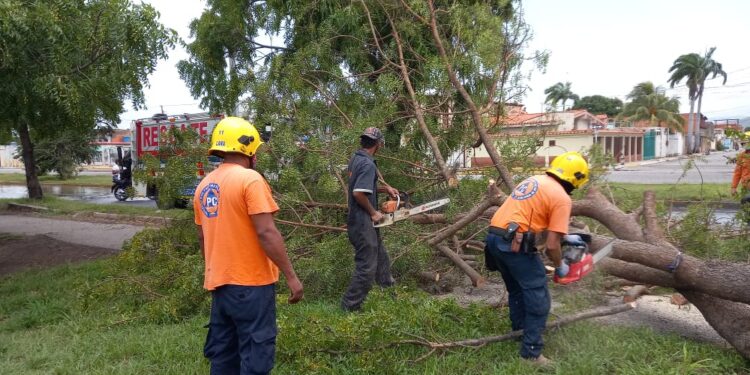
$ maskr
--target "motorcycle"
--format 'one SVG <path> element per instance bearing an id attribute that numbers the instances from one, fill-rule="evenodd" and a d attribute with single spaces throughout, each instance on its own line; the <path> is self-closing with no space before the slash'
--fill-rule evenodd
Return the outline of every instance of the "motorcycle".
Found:
<path id="1" fill-rule="evenodd" d="M 113 173 L 112 180 L 113 184 L 111 188 L 111 192 L 113 193 L 115 198 L 119 201 L 123 201 L 127 200 L 128 196 L 127 189 L 132 186 L 132 179 L 124 172 Z"/>

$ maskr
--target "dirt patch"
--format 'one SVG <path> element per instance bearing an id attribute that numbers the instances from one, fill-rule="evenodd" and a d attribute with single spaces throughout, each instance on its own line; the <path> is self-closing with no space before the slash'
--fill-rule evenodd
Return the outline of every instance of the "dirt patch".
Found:
<path id="1" fill-rule="evenodd" d="M 109 249 L 68 243 L 43 235 L 26 236 L 0 233 L 0 277 L 16 272 L 33 268 L 43 268 L 65 264 L 82 262 L 115 255 L 116 251 Z"/>

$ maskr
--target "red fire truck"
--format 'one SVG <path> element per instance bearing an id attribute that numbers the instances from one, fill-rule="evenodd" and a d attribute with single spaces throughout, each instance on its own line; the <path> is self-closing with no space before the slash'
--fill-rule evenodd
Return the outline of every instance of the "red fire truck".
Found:
<path id="1" fill-rule="evenodd" d="M 205 141 L 209 141 L 213 128 L 225 115 L 212 115 L 208 113 L 196 113 L 175 115 L 157 114 L 149 118 L 134 120 L 131 125 L 132 139 L 132 149 L 135 154 L 131 156 L 133 167 L 138 168 L 140 159 L 146 154 L 157 156 L 162 137 L 166 137 L 167 130 L 175 127 L 183 130 L 194 129 Z M 146 196 L 152 199 L 156 199 L 158 193 L 154 186 L 146 186 L 142 184 L 135 184 L 136 196 Z M 187 198 L 191 197 L 196 186 L 189 186 L 184 189 L 183 196 Z M 200 179 L 203 174 L 203 165 L 197 165 L 197 174 Z"/>

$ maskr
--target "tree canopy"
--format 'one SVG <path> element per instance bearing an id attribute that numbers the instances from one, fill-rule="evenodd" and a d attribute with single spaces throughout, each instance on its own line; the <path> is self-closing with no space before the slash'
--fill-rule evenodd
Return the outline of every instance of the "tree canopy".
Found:
<path id="1" fill-rule="evenodd" d="M 576 101 L 572 109 L 584 109 L 593 114 L 605 114 L 610 117 L 613 117 L 620 113 L 622 109 L 623 103 L 619 98 L 610 98 L 600 95 L 594 95 L 592 96 L 585 96 Z"/>
<path id="2" fill-rule="evenodd" d="M 138 109 L 144 104 L 143 89 L 149 74 L 153 72 L 159 59 L 164 59 L 176 40 L 176 34 L 158 22 L 159 14 L 149 4 L 132 4 L 129 0 L 97 0 L 87 1 L 63 0 L 36 2 L 8 0 L 0 2 L 0 87 L 0 125 L 7 131 L 12 131 L 20 138 L 30 198 L 42 198 L 42 193 L 36 177 L 35 159 L 33 151 L 35 139 L 50 133 L 71 129 L 81 134 L 94 129 L 99 123 L 116 124 L 127 99 Z"/>

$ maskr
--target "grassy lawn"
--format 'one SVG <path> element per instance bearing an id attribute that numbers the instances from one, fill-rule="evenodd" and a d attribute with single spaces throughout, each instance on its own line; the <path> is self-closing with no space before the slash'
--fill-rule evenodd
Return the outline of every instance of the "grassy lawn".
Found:
<path id="1" fill-rule="evenodd" d="M 395 298 L 375 288 L 360 314 L 346 314 L 339 311 L 337 301 L 322 300 L 311 294 L 299 305 L 286 305 L 285 296 L 279 295 L 278 304 L 279 331 L 275 374 L 526 374 L 530 373 L 585 374 L 747 374 L 749 365 L 735 352 L 669 335 L 659 335 L 650 330 L 602 326 L 591 322 L 580 322 L 546 334 L 545 354 L 556 360 L 555 368 L 546 370 L 536 368 L 516 358 L 517 344 L 512 341 L 434 353 L 428 356 L 425 348 L 409 345 L 387 346 L 392 342 L 417 336 L 433 341 L 445 341 L 499 334 L 509 330 L 507 311 L 476 305 L 464 309 L 451 301 L 436 300 L 411 287 L 397 287 Z M 179 323 L 163 324 L 144 323 L 113 313 L 122 299 L 102 301 L 87 299 L 87 291 L 106 279 L 110 259 L 41 271 L 31 271 L 0 279 L 0 374 L 208 374 L 208 365 L 201 354 L 208 316 L 199 312 Z"/>
<path id="2" fill-rule="evenodd" d="M 192 211 L 184 209 L 178 209 L 160 210 L 156 208 L 137 206 L 119 203 L 107 204 L 98 204 L 47 196 L 41 200 L 21 199 L 0 199 L 0 210 L 7 210 L 7 203 L 10 202 L 46 207 L 51 210 L 50 214 L 57 215 L 68 215 L 83 212 L 97 212 L 136 216 L 154 216 L 175 218 L 188 217 L 192 217 Z"/>
<path id="3" fill-rule="evenodd" d="M 651 190 L 655 192 L 657 200 L 696 201 L 702 200 L 715 201 L 736 201 L 730 194 L 730 184 L 705 184 L 701 185 L 697 184 L 640 184 L 618 183 L 608 183 L 609 189 L 617 202 L 630 199 L 635 199 L 642 200 L 643 192 L 647 190 Z M 606 184 L 600 190 L 606 194 L 609 194 Z"/>
<path id="4" fill-rule="evenodd" d="M 112 184 L 112 176 L 109 174 L 103 174 L 99 175 L 82 175 L 66 180 L 60 180 L 58 176 L 54 175 L 49 175 L 39 176 L 39 180 L 41 184 L 50 185 L 65 185 L 88 186 L 101 186 L 110 187 Z M 0 176 L 0 184 L 26 184 L 25 174 L 19 173 L 2 173 Z"/>

